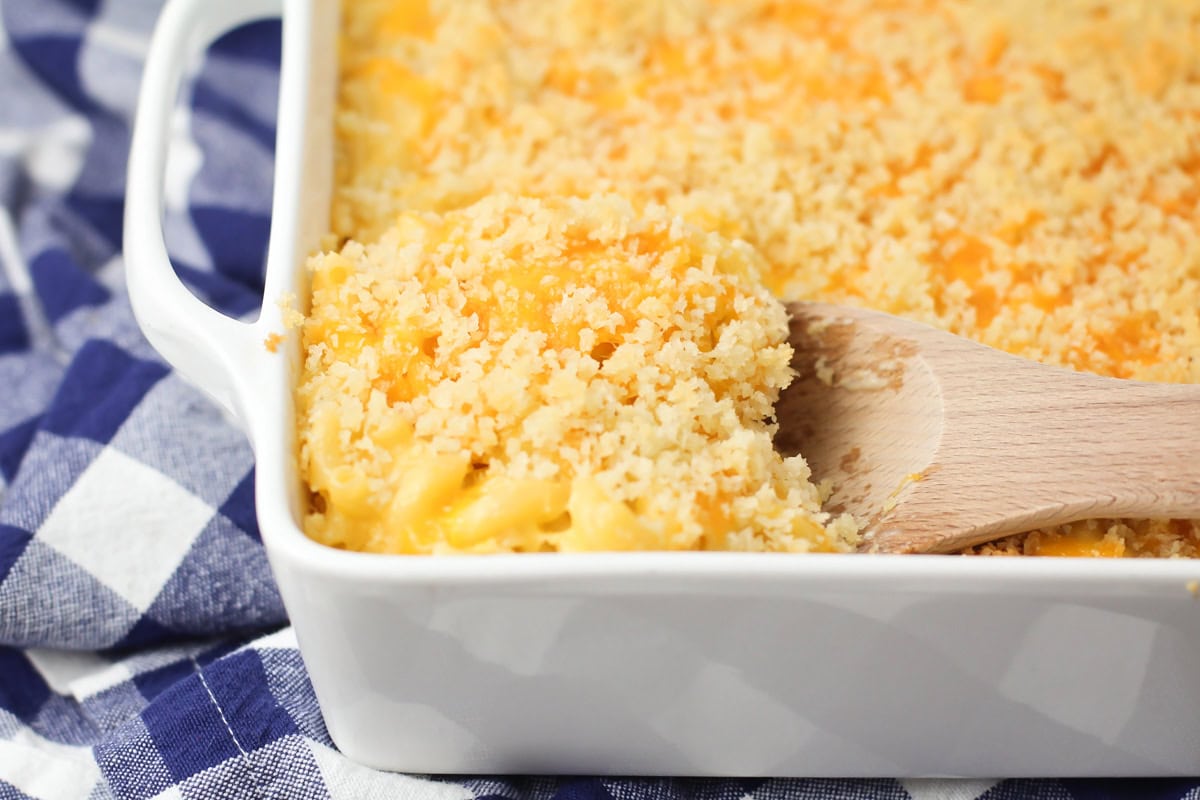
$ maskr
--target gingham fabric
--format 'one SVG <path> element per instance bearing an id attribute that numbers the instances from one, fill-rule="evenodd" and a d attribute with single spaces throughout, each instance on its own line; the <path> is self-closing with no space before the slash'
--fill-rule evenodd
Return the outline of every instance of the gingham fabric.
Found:
<path id="1" fill-rule="evenodd" d="M 346 798 L 592 800 L 800 800 L 804 798 L 1200 798 L 1190 781 L 877 781 L 423 778 L 374 772 L 342 758 L 328 736 L 261 548 L 254 516 L 252 453 L 243 438 L 211 404 L 181 382 L 144 342 L 133 321 L 123 289 L 121 241 L 124 171 L 140 66 L 161 0 L 0 0 L 0 680 L 0 798 Z M 245 315 L 258 305 L 267 231 L 279 44 L 279 25 L 264 22 L 228 36 L 212 50 L 183 100 L 167 178 L 167 236 L 177 269 L 198 293 L 228 314 Z"/>

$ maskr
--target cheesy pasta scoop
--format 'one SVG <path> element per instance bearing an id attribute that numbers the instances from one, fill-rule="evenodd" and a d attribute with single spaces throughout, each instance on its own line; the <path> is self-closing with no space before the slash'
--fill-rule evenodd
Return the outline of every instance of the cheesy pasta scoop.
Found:
<path id="1" fill-rule="evenodd" d="M 750 246 L 690 227 L 658 208 L 637 214 L 621 198 L 538 199 L 496 196 L 445 214 L 407 212 L 371 245 L 355 243 L 310 258 L 311 308 L 303 323 L 304 369 L 298 392 L 301 470 L 312 500 L 304 527 L 312 538 L 337 547 L 387 553 L 471 553 L 606 550 L 730 549 L 768 551 L 836 551 L 849 549 L 856 529 L 848 518 L 831 521 L 820 509 L 821 498 L 801 457 L 783 458 L 772 447 L 772 405 L 791 378 L 787 312 L 762 284 L 763 262 Z"/>

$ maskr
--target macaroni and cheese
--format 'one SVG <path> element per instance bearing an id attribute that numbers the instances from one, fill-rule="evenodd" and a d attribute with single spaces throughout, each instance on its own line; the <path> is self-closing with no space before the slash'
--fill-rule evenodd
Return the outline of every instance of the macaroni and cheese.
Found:
<path id="1" fill-rule="evenodd" d="M 765 283 L 778 297 L 860 304 L 922 320 L 1032 359 L 1111 376 L 1200 383 L 1200 27 L 1195 1 L 1030 0 L 350 0 L 344 4 L 333 237 L 368 252 L 395 234 L 396 218 L 418 211 L 449 214 L 499 194 L 559 199 L 615 193 L 629 202 L 635 218 L 658 206 L 696 230 L 746 242 L 762 256 Z M 978 549 L 982 553 L 1191 556 L 1200 554 L 1200 522 L 1108 519 L 1034 533 Z"/>
<path id="2" fill-rule="evenodd" d="M 495 196 L 445 214 L 405 212 L 371 244 L 354 243 L 311 259 L 312 301 L 303 331 L 307 355 L 300 392 L 301 462 L 315 501 L 305 529 L 321 542 L 352 549 L 410 553 L 663 549 L 836 550 L 848 548 L 855 529 L 848 519 L 829 524 L 803 459 L 776 454 L 769 422 L 778 392 L 790 379 L 787 313 L 762 285 L 763 262 L 748 245 L 694 229 L 654 206 L 638 214 L 621 198 L 538 199 Z"/>

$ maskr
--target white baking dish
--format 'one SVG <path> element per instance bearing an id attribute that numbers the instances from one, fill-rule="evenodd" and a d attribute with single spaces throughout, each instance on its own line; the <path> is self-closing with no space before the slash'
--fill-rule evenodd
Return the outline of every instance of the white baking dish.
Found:
<path id="1" fill-rule="evenodd" d="M 1194 774 L 1200 770 L 1200 601 L 1193 595 L 1200 565 L 1188 562 L 878 556 L 806 556 L 705 553 L 540 555 L 429 558 L 341 553 L 309 541 L 298 528 L 302 499 L 294 461 L 292 393 L 300 347 L 293 330 L 275 355 L 262 346 L 268 334 L 285 332 L 276 300 L 285 293 L 307 294 L 300 263 L 327 227 L 337 21 L 333 0 L 244 0 L 172 0 L 163 16 L 148 59 L 130 165 L 125 241 L 129 288 L 135 312 L 148 338 L 173 365 L 242 420 L 257 452 L 257 503 L 262 536 L 331 735 L 347 756 L 375 767 L 422 772 L 903 776 L 941 774 L 981 776 Z M 170 271 L 160 225 L 168 121 L 183 68 L 217 35 L 249 19 L 284 12 L 284 50 L 274 206 L 264 308 L 254 324 L 224 318 L 195 300 Z"/>

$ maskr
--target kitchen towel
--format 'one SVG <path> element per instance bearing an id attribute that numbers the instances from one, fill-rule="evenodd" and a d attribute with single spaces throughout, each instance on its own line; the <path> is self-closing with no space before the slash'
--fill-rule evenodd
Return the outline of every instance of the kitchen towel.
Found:
<path id="1" fill-rule="evenodd" d="M 378 773 L 342 758 L 328 736 L 260 545 L 253 507 L 253 456 L 242 435 L 204 398 L 175 375 L 141 338 L 123 289 L 121 242 L 125 166 L 141 64 L 161 0 L 0 0 L 0 667 L 0 798 L 345 798 L 589 800 L 712 800 L 1063 798 L 1200 798 L 1200 781 L 731 780 L 427 777 Z M 259 303 L 269 212 L 280 36 L 278 23 L 258 23 L 226 37 L 210 51 L 180 102 L 167 178 L 166 234 L 176 268 L 197 294 L 229 315 L 251 315 Z"/>

